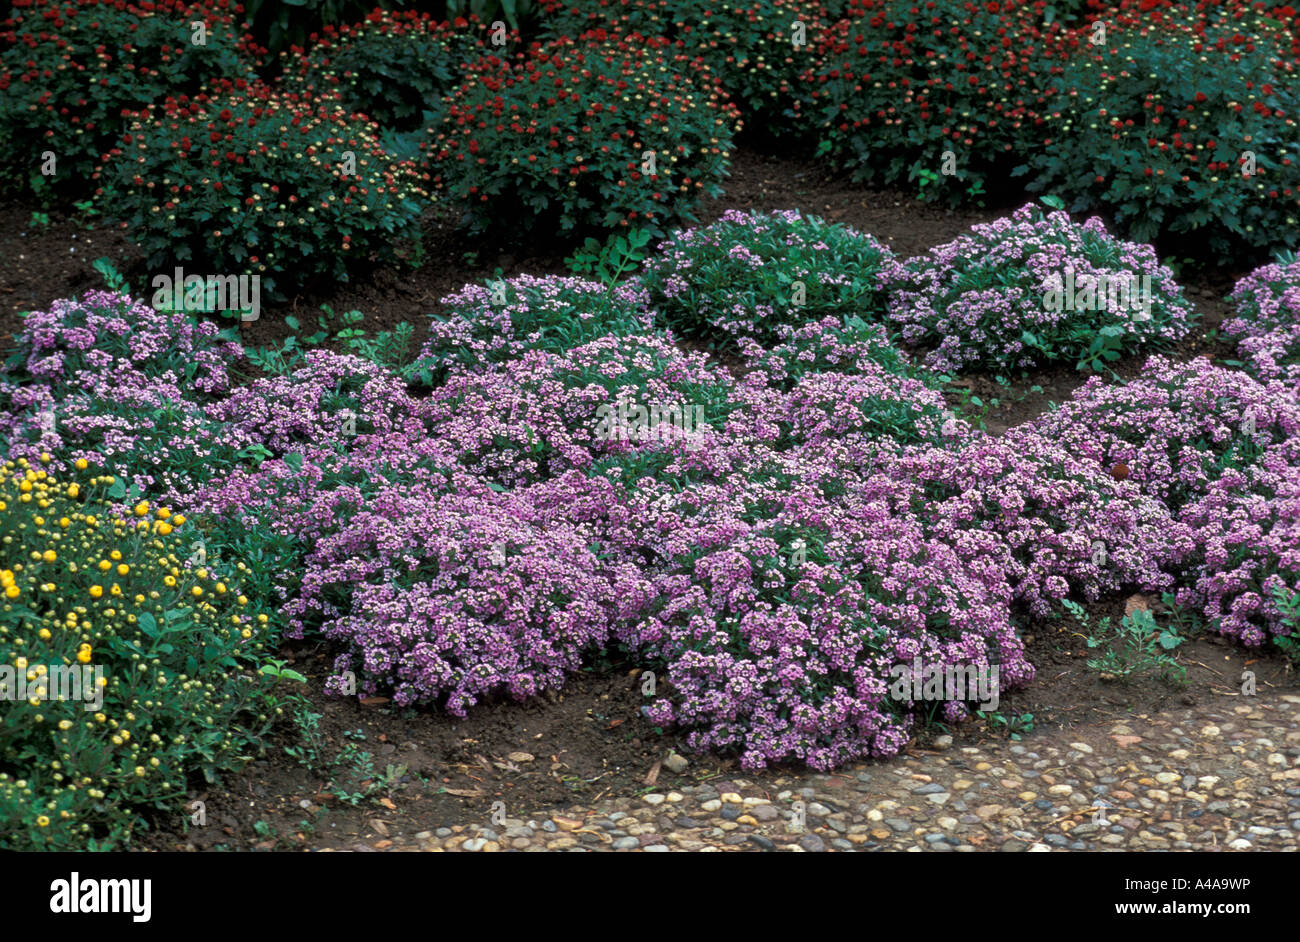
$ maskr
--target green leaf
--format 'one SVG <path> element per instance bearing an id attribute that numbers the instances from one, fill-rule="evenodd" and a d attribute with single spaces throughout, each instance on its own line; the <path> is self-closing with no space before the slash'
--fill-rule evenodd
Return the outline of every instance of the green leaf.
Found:
<path id="1" fill-rule="evenodd" d="M 123 480 L 119 477 L 114 480 L 107 493 L 110 498 L 121 500 L 126 497 L 126 486 Z"/>

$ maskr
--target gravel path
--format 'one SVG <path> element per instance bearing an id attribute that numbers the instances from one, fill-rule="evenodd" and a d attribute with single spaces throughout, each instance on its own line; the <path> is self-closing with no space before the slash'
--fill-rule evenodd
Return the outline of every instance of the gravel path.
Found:
<path id="1" fill-rule="evenodd" d="M 1034 733 L 1023 742 L 1000 741 L 976 747 L 956 746 L 943 736 L 933 750 L 880 762 L 858 764 L 831 775 L 807 772 L 765 779 L 761 786 L 743 779 L 605 798 L 597 804 L 479 826 L 459 826 L 394 837 L 389 851 L 474 852 L 524 851 L 776 851 L 799 852 L 890 850 L 943 852 L 1089 850 L 1296 850 L 1300 823 L 1300 695 L 1225 698 L 1208 708 L 1132 717 L 1121 723 Z"/>

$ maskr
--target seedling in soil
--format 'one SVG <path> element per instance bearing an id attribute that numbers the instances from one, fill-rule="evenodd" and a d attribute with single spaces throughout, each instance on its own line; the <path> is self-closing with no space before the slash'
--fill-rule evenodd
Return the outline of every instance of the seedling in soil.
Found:
<path id="1" fill-rule="evenodd" d="M 1030 713 L 1006 715 L 1000 712 L 994 712 L 976 711 L 976 716 L 985 721 L 990 729 L 996 732 L 1006 732 L 1011 740 L 1019 741 L 1023 735 L 1032 732 L 1034 727 L 1034 715 Z"/>
<path id="2" fill-rule="evenodd" d="M 1063 605 L 1088 633 L 1086 642 L 1089 649 L 1102 649 L 1101 656 L 1087 660 L 1088 667 L 1099 672 L 1103 680 L 1129 681 L 1142 675 L 1153 674 L 1163 679 L 1179 683 L 1186 680 L 1186 669 L 1167 653 L 1184 642 L 1174 630 L 1158 626 L 1149 610 L 1137 609 L 1123 618 L 1117 628 L 1111 629 L 1109 616 L 1098 623 L 1096 633 L 1091 632 L 1091 618 L 1078 603 L 1066 600 Z"/>

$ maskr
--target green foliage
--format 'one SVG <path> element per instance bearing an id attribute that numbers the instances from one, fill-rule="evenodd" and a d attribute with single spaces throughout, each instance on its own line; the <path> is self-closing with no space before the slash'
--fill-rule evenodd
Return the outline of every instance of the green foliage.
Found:
<path id="1" fill-rule="evenodd" d="M 307 683 L 307 678 L 299 672 L 285 667 L 286 661 L 271 659 L 259 669 L 259 673 L 277 680 L 283 679 L 303 683 Z"/>
<path id="2" fill-rule="evenodd" d="M 95 260 L 92 265 L 93 269 L 100 274 L 107 290 L 120 293 L 129 293 L 129 288 L 125 279 L 107 257 L 102 257 Z"/>
<path id="3" fill-rule="evenodd" d="M 1094 45 L 1085 29 L 1054 85 L 1057 93 L 1044 114 L 1043 141 L 1020 152 L 1025 158 L 1014 173 L 1030 175 L 1030 190 L 1050 189 L 1068 196 L 1071 211 L 1105 210 L 1128 237 L 1145 242 L 1172 236 L 1181 246 L 1189 235 L 1200 256 L 1220 258 L 1242 251 L 1258 257 L 1280 244 L 1294 247 L 1300 240 L 1295 224 L 1300 186 L 1300 153 L 1290 126 L 1300 101 L 1291 73 L 1295 36 L 1291 28 L 1252 10 L 1229 16 L 1216 4 L 1197 10 L 1171 6 L 1156 21 L 1138 10 L 1114 11 L 1098 20 L 1107 24 L 1103 43 Z"/>
<path id="4" fill-rule="evenodd" d="M 487 24 L 477 21 L 455 23 L 434 21 L 427 13 L 375 11 L 358 23 L 326 28 L 305 54 L 285 53 L 280 85 L 286 90 L 313 96 L 337 94 L 347 111 L 365 114 L 387 132 L 407 133 L 437 121 L 443 110 L 442 98 L 456 88 L 467 66 L 485 55 L 507 56 L 519 36 L 505 36 L 506 46 L 491 45 Z"/>
<path id="5" fill-rule="evenodd" d="M 505 22 L 512 30 L 519 30 L 532 25 L 537 15 L 537 7 L 533 0 L 446 0 L 446 17 L 450 19 L 474 17 L 487 24 L 500 20 Z"/>
<path id="6" fill-rule="evenodd" d="M 1007 735 L 1012 741 L 1020 741 L 1024 735 L 1032 732 L 1034 728 L 1034 717 L 1033 713 L 1015 714 L 1005 714 L 1000 711 L 987 712 L 976 710 L 976 716 L 985 721 L 990 730 Z"/>
<path id="7" fill-rule="evenodd" d="M 325 28 L 357 21 L 374 9 L 390 10 L 408 5 L 411 0 L 244 0 L 245 14 L 250 24 L 253 37 L 275 57 L 292 46 L 305 47 L 311 35 Z"/>
<path id="8" fill-rule="evenodd" d="M 1274 600 L 1278 607 L 1282 625 L 1286 631 L 1275 635 L 1273 641 L 1292 662 L 1300 663 L 1300 592 L 1290 592 L 1285 585 L 1275 585 L 1273 592 Z"/>
<path id="9" fill-rule="evenodd" d="M 245 349 L 246 358 L 265 374 L 284 376 L 301 367 L 305 350 L 323 347 L 342 347 L 347 351 L 386 368 L 408 380 L 414 376 L 415 328 L 408 322 L 401 322 L 391 331 L 382 331 L 372 337 L 360 326 L 364 319 L 363 313 L 357 309 L 336 314 L 330 305 L 322 304 L 317 320 L 317 330 L 305 336 L 301 334 L 302 326 L 298 318 L 292 315 L 286 316 L 285 322 L 295 333 L 278 345 Z"/>
<path id="10" fill-rule="evenodd" d="M 1086 661 L 1087 667 L 1100 673 L 1103 679 L 1127 682 L 1148 674 L 1153 674 L 1161 679 L 1180 683 L 1186 680 L 1186 669 L 1167 653 L 1182 644 L 1184 639 L 1169 627 L 1161 629 L 1148 609 L 1138 608 L 1124 616 L 1119 625 L 1112 629 L 1110 617 L 1102 618 L 1093 633 L 1091 618 L 1081 605 L 1066 599 L 1062 604 L 1088 633 L 1086 644 L 1090 650 L 1102 649 L 1099 656 Z"/>
<path id="11" fill-rule="evenodd" d="M 982 198 L 986 181 L 999 180 L 1029 145 L 1038 143 L 1033 130 L 1043 111 L 1053 63 L 1047 51 L 1061 27 L 1044 22 L 1039 4 L 942 0 L 918 4 L 910 0 L 856 0 L 843 19 L 818 32 L 816 51 L 796 90 L 800 111 L 818 132 L 818 153 L 849 172 L 855 181 L 894 185 L 916 180 L 923 198 L 955 205 Z"/>
<path id="12" fill-rule="evenodd" d="M 743 337 L 767 344 L 779 338 L 783 326 L 795 326 L 829 317 L 840 319 L 853 315 L 872 321 L 883 316 L 886 296 L 881 275 L 895 266 L 893 252 L 871 236 L 799 212 L 747 213 L 731 210 L 709 226 L 675 232 L 647 259 L 641 280 L 650 293 L 650 305 L 662 315 L 667 326 L 687 336 L 710 338 L 713 342 L 734 344 Z"/>
<path id="13" fill-rule="evenodd" d="M 641 229 L 632 229 L 625 235 L 613 235 L 603 244 L 595 238 L 588 237 L 582 248 L 565 260 L 570 270 L 576 274 L 587 275 L 594 274 L 611 290 L 626 274 L 634 270 L 646 256 L 646 249 L 652 238 L 651 232 Z"/>
<path id="14" fill-rule="evenodd" d="M 693 55 L 702 57 L 740 108 L 746 126 L 778 138 L 806 137 L 814 130 L 804 118 L 798 93 L 801 74 L 817 62 L 814 44 L 829 24 L 824 5 L 816 0 L 740 0 L 717 2 L 710 0 L 670 0 L 674 37 Z"/>
<path id="15" fill-rule="evenodd" d="M 293 722 L 297 733 L 296 740 L 283 747 L 286 754 L 311 771 L 328 777 L 327 788 L 337 800 L 355 806 L 382 792 L 394 790 L 408 770 L 406 766 L 389 764 L 383 774 L 376 772 L 373 755 L 348 741 L 333 757 L 327 756 L 328 744 L 319 727 L 322 714 L 316 713 L 304 698 L 294 703 Z"/>
<path id="16" fill-rule="evenodd" d="M 189 775 L 201 772 L 209 782 L 242 766 L 279 711 L 271 679 L 258 676 L 252 654 L 267 621 L 241 593 L 246 565 L 191 567 L 185 562 L 192 525 L 166 509 L 139 502 L 127 519 L 119 519 L 110 503 L 129 496 L 121 480 L 103 476 L 58 480 L 38 469 L 10 462 L 0 469 L 0 538 L 23 547 L 0 571 L 0 682 L 6 702 L 0 720 L 0 850 L 73 850 L 118 848 L 141 828 L 145 809 L 181 814 Z M 68 667 L 76 671 L 72 679 L 55 677 Z"/>

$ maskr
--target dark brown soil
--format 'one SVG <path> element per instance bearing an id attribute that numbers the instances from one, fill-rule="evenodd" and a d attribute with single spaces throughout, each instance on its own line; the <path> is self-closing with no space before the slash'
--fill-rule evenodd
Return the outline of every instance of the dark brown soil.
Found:
<path id="1" fill-rule="evenodd" d="M 159 850 L 330 848 L 379 849 L 428 829 L 486 819 L 495 801 L 503 801 L 509 817 L 537 818 L 617 792 L 623 795 L 658 784 L 687 784 L 742 774 L 733 759 L 696 755 L 681 779 L 659 765 L 670 749 L 683 750 L 679 738 L 651 727 L 641 715 L 640 666 L 599 664 L 575 675 L 560 692 L 524 703 L 481 703 L 463 720 L 422 710 L 326 699 L 319 692 L 329 664 L 324 646 L 302 643 L 281 653 L 309 679 L 310 711 L 319 715 L 317 753 L 310 769 L 285 751 L 305 745 L 298 725 L 286 722 L 266 753 L 220 789 L 196 785 L 189 798 L 206 804 L 207 825 L 189 826 L 189 811 L 155 819 L 141 846 Z M 1257 656 L 1209 635 L 1189 640 L 1175 652 L 1188 673 L 1186 685 L 1108 681 L 1089 668 L 1083 628 L 1067 616 L 1053 623 L 1022 622 L 1037 680 L 1025 691 L 1004 694 L 998 712 L 1007 717 L 1032 714 L 1034 728 L 1064 728 L 1115 717 L 1198 703 L 1238 689 L 1243 668 L 1256 671 L 1260 686 L 1283 683 L 1287 667 L 1279 656 Z M 807 163 L 743 150 L 737 157 L 726 197 L 704 208 L 702 219 L 710 222 L 729 208 L 800 209 L 871 232 L 903 256 L 916 255 L 1010 209 L 1014 204 L 958 212 L 925 205 L 900 192 L 862 190 Z M 428 232 L 426 264 L 417 270 L 381 269 L 346 284 L 265 309 L 259 322 L 242 326 L 246 343 L 265 344 L 289 335 L 284 316 L 296 313 L 308 331 L 323 302 L 337 311 L 362 310 L 370 333 L 433 314 L 440 298 L 463 284 L 489 276 L 499 267 L 507 274 L 564 272 L 563 255 L 515 258 L 489 246 L 471 246 L 444 223 Z M 0 206 L 0 337 L 18 329 L 17 313 L 102 285 L 92 261 L 104 255 L 141 292 L 147 279 L 142 257 L 121 231 L 55 215 L 47 225 L 32 222 L 32 206 Z M 989 406 L 983 422 L 996 435 L 1062 401 L 1087 377 L 1060 367 L 1004 385 L 987 376 L 965 376 L 959 383 Z M 1229 357 L 1230 348 L 1209 334 L 1224 318 L 1223 297 L 1239 272 L 1223 270 L 1188 276 L 1183 283 L 1203 318 L 1203 328 L 1172 352 L 1177 359 Z M 974 742 L 1007 732 L 977 719 L 950 731 L 959 742 Z M 1116 597 L 1090 607 L 1092 619 L 1123 616 L 1124 599 Z M 1135 376 L 1145 358 L 1130 358 L 1114 365 L 1120 378 Z M 779 773 L 742 775 L 761 788 Z M 369 753 L 373 770 L 355 771 L 361 753 Z M 910 749 L 921 750 L 937 730 L 924 732 Z"/>

